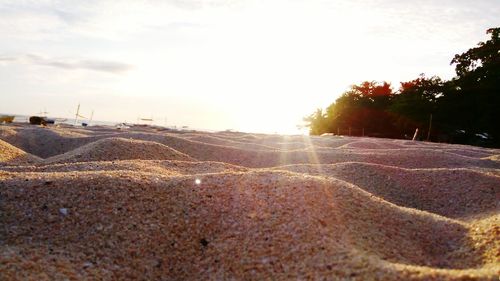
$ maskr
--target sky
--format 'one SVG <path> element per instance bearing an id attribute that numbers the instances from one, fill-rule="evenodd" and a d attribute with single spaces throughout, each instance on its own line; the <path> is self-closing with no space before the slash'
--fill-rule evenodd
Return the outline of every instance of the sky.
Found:
<path id="1" fill-rule="evenodd" d="M 450 62 L 454 55 L 465 51 L 488 38 L 486 29 L 500 25 L 500 0 L 415 0 L 411 1 L 389 0 L 262 0 L 203 0 L 81 1 L 8 1 L 0 0 L 0 113 L 34 115 L 47 110 L 49 116 L 72 117 L 79 103 L 82 115 L 89 116 L 93 109 L 95 120 L 119 122 L 136 122 L 138 117 L 152 118 L 157 125 L 184 126 L 200 129 L 274 133 L 295 133 L 304 116 L 330 104 L 351 85 L 366 81 L 390 81 L 396 90 L 400 82 L 414 79 L 421 73 L 449 79 L 455 75 Z"/>

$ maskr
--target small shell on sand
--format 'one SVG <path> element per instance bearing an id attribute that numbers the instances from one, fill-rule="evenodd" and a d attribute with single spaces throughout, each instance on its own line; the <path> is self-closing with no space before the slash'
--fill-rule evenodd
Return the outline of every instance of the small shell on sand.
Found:
<path id="1" fill-rule="evenodd" d="M 66 208 L 60 208 L 59 211 L 60 214 L 65 216 L 68 215 L 68 209 Z"/>

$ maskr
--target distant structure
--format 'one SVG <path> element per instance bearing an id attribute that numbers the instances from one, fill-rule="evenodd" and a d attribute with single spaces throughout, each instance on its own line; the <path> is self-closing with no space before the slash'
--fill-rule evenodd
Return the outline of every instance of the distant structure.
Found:
<path id="1" fill-rule="evenodd" d="M 146 122 L 146 124 L 151 125 L 153 122 L 154 121 L 152 117 L 150 118 L 146 118 L 138 117 L 137 119 L 137 123 Z"/>
<path id="2" fill-rule="evenodd" d="M 16 116 L 10 115 L 0 115 L 0 124 L 3 123 L 12 123 L 15 117 Z"/>
<path id="3" fill-rule="evenodd" d="M 41 109 L 40 112 L 38 114 L 42 117 L 47 117 L 49 112 L 47 112 L 45 108 L 44 108 L 43 112 Z"/>
<path id="4" fill-rule="evenodd" d="M 89 125 L 91 125 L 92 119 L 93 121 L 94 109 L 93 111 L 92 109 L 90 118 L 88 124 Z"/>
<path id="5" fill-rule="evenodd" d="M 76 126 L 78 119 L 79 118 L 87 119 L 87 118 L 79 114 L 80 110 L 80 104 L 78 104 L 77 109 L 75 116 L 75 120 L 74 125 Z"/>

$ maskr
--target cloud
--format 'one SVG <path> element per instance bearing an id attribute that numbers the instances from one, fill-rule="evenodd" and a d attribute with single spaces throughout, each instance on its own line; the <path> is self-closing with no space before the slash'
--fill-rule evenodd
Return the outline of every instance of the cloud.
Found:
<path id="1" fill-rule="evenodd" d="M 17 59 L 16 57 L 2 56 L 0 56 L 0 62 L 9 62 L 16 61 Z"/>
<path id="2" fill-rule="evenodd" d="M 0 62 L 10 62 L 12 63 L 19 62 L 36 65 L 49 66 L 69 70 L 90 70 L 111 73 L 116 74 L 120 74 L 129 71 L 134 67 L 132 65 L 120 62 L 113 61 L 99 60 L 77 60 L 73 59 L 51 58 L 41 56 L 33 54 L 24 54 L 26 55 L 14 56 L 0 56 Z"/>
<path id="3" fill-rule="evenodd" d="M 185 32 L 191 30 L 195 30 L 204 28 L 208 27 L 205 25 L 193 22 L 181 21 L 175 21 L 169 23 L 158 25 L 151 25 L 145 26 L 145 30 L 150 30 L 154 32 L 173 31 L 181 31 Z"/>
<path id="4" fill-rule="evenodd" d="M 204 26 L 201 24 L 189 22 L 172 22 L 167 25 L 168 28 L 176 29 L 189 28 L 200 28 Z"/>
<path id="5" fill-rule="evenodd" d="M 196 10 L 198 9 L 209 8 L 230 7 L 236 5 L 240 1 L 232 0 L 169 0 L 168 3 L 179 8 L 191 10 Z"/>

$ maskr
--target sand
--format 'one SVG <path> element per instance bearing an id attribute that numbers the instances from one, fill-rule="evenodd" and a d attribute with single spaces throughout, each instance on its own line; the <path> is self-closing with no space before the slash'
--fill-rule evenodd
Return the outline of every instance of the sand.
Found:
<path id="1" fill-rule="evenodd" d="M 97 161 L 120 160 L 138 159 L 149 160 L 175 160 L 194 161 L 195 159 L 187 155 L 165 145 L 154 142 L 129 139 L 108 137 L 96 141 L 82 146 L 71 151 L 45 159 L 44 163 L 60 163 L 83 162 Z"/>
<path id="2" fill-rule="evenodd" d="M 500 267 L 500 150 L 467 146 L 372 138 L 287 136 L 222 132 L 218 133 L 182 132 L 142 126 L 123 130 L 107 127 L 43 127 L 15 124 L 0 126 L 0 280 L 113 280 L 117 279 L 164 280 L 297 280 L 498 280 Z"/>
<path id="3" fill-rule="evenodd" d="M 0 139 L 0 164 L 13 164 L 34 163 L 39 162 L 41 159 L 22 150 Z"/>

